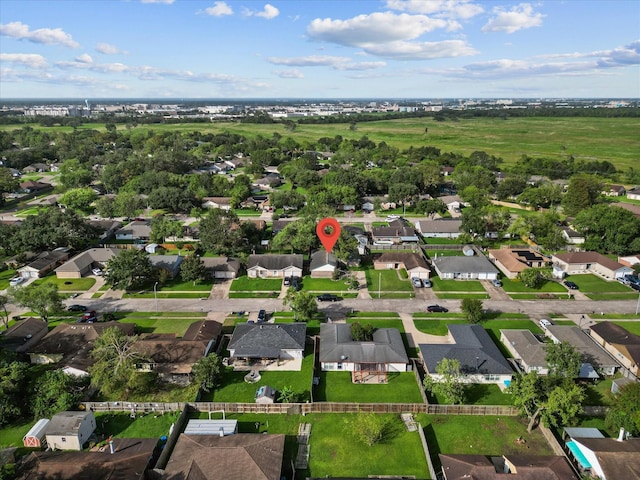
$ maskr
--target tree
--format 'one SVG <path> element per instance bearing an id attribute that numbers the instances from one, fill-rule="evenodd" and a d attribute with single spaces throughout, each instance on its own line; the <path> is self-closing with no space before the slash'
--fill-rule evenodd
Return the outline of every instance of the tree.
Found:
<path id="1" fill-rule="evenodd" d="M 27 307 L 36 313 L 47 323 L 50 314 L 63 310 L 62 298 L 60 297 L 57 284 L 53 283 L 44 283 L 39 285 L 33 284 L 23 287 L 14 287 L 9 290 L 11 296 L 22 306 Z"/>
<path id="2" fill-rule="evenodd" d="M 359 322 L 353 322 L 350 327 L 351 331 L 351 335 L 354 341 L 358 342 L 367 341 L 372 341 L 375 330 L 372 324 L 361 325 Z"/>
<path id="3" fill-rule="evenodd" d="M 316 232 L 316 223 L 310 218 L 304 218 L 289 223 L 272 239 L 272 248 L 277 249 L 289 249 L 294 252 L 301 253 L 307 253 L 314 249 L 320 244 Z"/>
<path id="4" fill-rule="evenodd" d="M 599 204 L 578 213 L 573 223 L 574 227 L 585 236 L 584 249 L 589 250 L 595 250 L 602 253 L 612 253 L 620 255 L 630 254 L 640 250 L 640 220 L 631 212 L 622 208 L 605 204 Z"/>
<path id="5" fill-rule="evenodd" d="M 563 198 L 562 203 L 564 209 L 564 213 L 569 216 L 574 216 L 580 212 L 596 204 L 600 198 L 603 187 L 602 181 L 596 176 L 588 174 L 579 174 L 571 177 L 566 193 Z"/>
<path id="6" fill-rule="evenodd" d="M 472 298 L 464 298 L 461 303 L 461 309 L 465 316 L 467 320 L 471 323 L 479 323 L 483 318 L 483 304 L 481 300 Z"/>
<path id="7" fill-rule="evenodd" d="M 0 205 L 4 205 L 5 202 L 4 193 L 11 193 L 16 192 L 19 188 L 19 183 L 17 179 L 13 176 L 10 169 L 5 167 L 0 167 Z"/>
<path id="8" fill-rule="evenodd" d="M 0 426 L 7 424 L 20 417 L 25 413 L 24 410 L 25 404 L 24 399 L 28 397 L 27 388 L 29 377 L 29 366 L 27 363 L 13 360 L 2 359 L 0 362 Z"/>
<path id="9" fill-rule="evenodd" d="M 183 281 L 192 281 L 194 286 L 199 281 L 204 279 L 206 274 L 206 268 L 204 262 L 199 256 L 193 255 L 187 255 L 180 265 L 180 276 Z"/>
<path id="10" fill-rule="evenodd" d="M 640 382 L 625 384 L 613 398 L 613 404 L 606 413 L 605 422 L 607 428 L 618 431 L 622 427 L 633 436 L 637 436 L 640 432 Z"/>
<path id="11" fill-rule="evenodd" d="M 426 375 L 423 381 L 423 385 L 426 390 L 434 394 L 441 396 L 447 404 L 463 404 L 465 395 L 465 386 L 462 382 L 461 365 L 459 359 L 451 359 L 444 357 L 436 366 L 436 373 L 441 377 L 437 380 L 433 379 L 430 375 Z"/>
<path id="12" fill-rule="evenodd" d="M 218 254 L 234 254 L 239 250 L 242 244 L 242 239 L 241 232 L 239 228 L 239 220 L 236 214 L 232 211 L 224 211 L 220 209 L 211 209 L 205 217 L 200 221 L 200 241 L 203 248 L 207 251 Z"/>
<path id="13" fill-rule="evenodd" d="M 411 202 L 412 198 L 418 194 L 418 189 L 416 185 L 411 183 L 394 183 L 389 186 L 389 199 L 391 202 L 402 203 L 403 207 L 403 212 L 405 212 L 406 204 Z"/>
<path id="14" fill-rule="evenodd" d="M 536 267 L 532 267 L 524 270 L 518 273 L 517 277 L 527 288 L 538 289 L 550 278 L 550 273 L 548 268 Z"/>
<path id="15" fill-rule="evenodd" d="M 341 230 L 340 234 L 332 252 L 337 259 L 346 264 L 358 249 L 358 242 L 355 237 L 348 233 L 344 230 Z"/>
<path id="16" fill-rule="evenodd" d="M 297 321 L 306 321 L 310 320 L 318 314 L 318 307 L 314 296 L 312 293 L 301 291 L 297 291 L 293 288 L 289 288 L 286 293 L 283 303 L 286 306 L 290 306 L 291 310 L 294 314 L 294 319 Z"/>
<path id="17" fill-rule="evenodd" d="M 106 271 L 104 277 L 107 284 L 114 288 L 126 290 L 131 290 L 139 288 L 147 282 L 153 279 L 153 268 L 149 259 L 145 251 L 136 249 L 127 249 L 107 262 Z"/>
<path id="18" fill-rule="evenodd" d="M 95 341 L 91 355 L 95 362 L 89 369 L 91 376 L 91 382 L 106 394 L 114 393 L 130 387 L 136 381 L 133 377 L 137 374 L 135 370 L 135 364 L 144 358 L 134 348 L 139 336 L 128 336 L 121 328 L 111 327 L 104 330 Z"/>
<path id="19" fill-rule="evenodd" d="M 207 356 L 202 358 L 195 363 L 192 368 L 192 373 L 195 383 L 198 384 L 203 391 L 208 392 L 219 386 L 224 371 L 224 367 L 222 363 L 222 359 L 214 353 L 212 353 Z"/>
<path id="20" fill-rule="evenodd" d="M 85 378 L 64 373 L 62 370 L 51 370 L 46 372 L 38 378 L 31 396 L 33 414 L 35 418 L 48 418 L 59 412 L 69 410 L 75 410 L 82 397 L 82 393 L 86 386 L 87 382 Z"/>
<path id="21" fill-rule="evenodd" d="M 584 393 L 581 387 L 570 382 L 565 382 L 558 384 L 554 384 L 551 379 L 541 377 L 535 372 L 530 372 L 526 374 L 516 374 L 507 390 L 513 397 L 513 404 L 521 410 L 530 420 L 527 428 L 528 432 L 532 431 L 541 419 L 545 424 L 557 426 L 559 418 L 565 424 L 569 424 L 574 418 L 582 412 L 582 403 L 584 399 Z"/>
<path id="22" fill-rule="evenodd" d="M 91 208 L 91 204 L 96 200 L 97 196 L 96 192 L 90 188 L 75 188 L 67 191 L 60 197 L 59 202 L 62 205 L 74 210 L 79 210 L 87 213 Z"/>
<path id="23" fill-rule="evenodd" d="M 348 417 L 346 421 L 346 429 L 348 434 L 354 436 L 356 440 L 370 447 L 374 445 L 382 440 L 388 428 L 387 422 L 383 416 L 373 413 L 358 412 L 357 414 Z"/>
<path id="24" fill-rule="evenodd" d="M 295 403 L 298 399 L 297 393 L 293 390 L 292 386 L 284 386 L 280 392 L 278 397 L 278 401 L 282 403 Z"/>
<path id="25" fill-rule="evenodd" d="M 549 343 L 544 346 L 546 351 L 545 360 L 549 369 L 549 375 L 570 379 L 578 378 L 582 362 L 580 353 L 568 341 L 563 341 L 559 343 Z"/>
<path id="26" fill-rule="evenodd" d="M 183 231 L 183 226 L 182 222 L 173 219 L 164 215 L 155 216 L 151 221 L 151 241 L 165 243 L 167 237 L 182 237 Z"/>
<path id="27" fill-rule="evenodd" d="M 5 295 L 0 295 L 0 308 L 2 308 L 4 312 L 4 315 L 2 323 L 4 324 L 6 330 L 7 328 L 8 330 L 9 314 L 7 310 L 7 305 L 9 302 L 9 298 Z"/>

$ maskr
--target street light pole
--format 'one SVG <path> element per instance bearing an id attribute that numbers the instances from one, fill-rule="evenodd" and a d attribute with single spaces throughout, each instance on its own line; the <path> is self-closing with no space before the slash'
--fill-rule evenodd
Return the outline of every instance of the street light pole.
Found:
<path id="1" fill-rule="evenodd" d="M 154 294 L 155 304 L 155 308 L 156 314 L 158 311 L 157 292 L 157 287 L 158 283 L 157 280 L 154 285 Z"/>
<path id="2" fill-rule="evenodd" d="M 378 297 L 380 300 L 381 296 L 381 272 L 379 272 L 379 286 Z"/>

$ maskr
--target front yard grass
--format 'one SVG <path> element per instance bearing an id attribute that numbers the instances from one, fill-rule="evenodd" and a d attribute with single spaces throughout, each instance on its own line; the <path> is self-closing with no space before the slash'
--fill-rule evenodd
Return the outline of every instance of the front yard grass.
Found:
<path id="1" fill-rule="evenodd" d="M 301 289 L 305 291 L 316 292 L 345 292 L 348 290 L 347 286 L 343 280 L 333 280 L 329 278 L 312 278 L 309 276 L 304 276 L 301 283 Z"/>
<path id="2" fill-rule="evenodd" d="M 413 287 L 411 283 L 408 279 L 401 279 L 397 270 L 380 270 L 368 269 L 365 271 L 367 282 L 367 286 L 373 297 L 374 293 L 379 291 L 386 292 L 413 292 Z"/>
<path id="3" fill-rule="evenodd" d="M 6 270 L 0 271 L 0 290 L 3 290 L 8 288 L 9 286 L 10 279 L 16 276 L 16 270 L 12 269 L 8 269 Z"/>
<path id="4" fill-rule="evenodd" d="M 0 430 L 0 448 L 13 447 L 22 447 L 23 443 L 23 437 L 36 422 L 34 418 L 33 420 L 24 420 L 8 425 L 3 426 Z"/>
<path id="5" fill-rule="evenodd" d="M 567 292 L 566 288 L 557 282 L 551 281 L 547 281 L 539 288 L 535 289 L 527 287 L 524 283 L 518 280 L 503 277 L 501 280 L 503 284 L 502 290 L 508 293 L 558 293 L 565 293 Z"/>
<path id="6" fill-rule="evenodd" d="M 634 291 L 628 286 L 616 281 L 607 281 L 596 275 L 590 274 L 585 274 L 581 275 L 573 275 L 567 278 L 577 284 L 580 290 L 584 293 L 602 293 L 606 292 L 623 293 L 633 293 Z"/>
<path id="7" fill-rule="evenodd" d="M 40 285 L 48 283 L 52 283 L 58 286 L 58 288 L 61 292 L 70 291 L 87 291 L 96 283 L 96 279 L 91 277 L 73 278 L 57 278 L 54 273 L 43 278 L 38 279 L 33 282 L 34 285 Z"/>
<path id="8" fill-rule="evenodd" d="M 456 280 L 442 279 L 436 276 L 431 279 L 432 283 L 432 287 L 435 292 L 474 292 L 487 293 L 480 281 L 472 280 Z"/>
<path id="9" fill-rule="evenodd" d="M 388 373 L 388 384 L 354 384 L 351 380 L 351 372 L 339 372 L 319 372 L 320 381 L 314 390 L 314 401 L 339 402 L 386 403 L 423 403 L 420 390 L 413 372 L 393 373 Z"/>
<path id="10" fill-rule="evenodd" d="M 162 285 L 159 285 L 158 292 L 159 293 L 167 291 L 181 291 L 185 292 L 194 291 L 210 291 L 214 282 L 212 280 L 206 281 L 198 282 L 194 285 L 193 281 L 184 282 L 178 276 Z"/>
<path id="11" fill-rule="evenodd" d="M 234 279 L 230 287 L 230 291 L 237 292 L 270 291 L 275 291 L 280 292 L 282 284 L 282 279 L 273 279 L 251 278 L 245 276 L 241 276 L 235 279 Z"/>

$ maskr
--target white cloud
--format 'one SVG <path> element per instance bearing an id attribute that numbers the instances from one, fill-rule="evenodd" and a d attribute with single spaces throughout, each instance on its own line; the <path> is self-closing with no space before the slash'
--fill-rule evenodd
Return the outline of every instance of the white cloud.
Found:
<path id="1" fill-rule="evenodd" d="M 388 58 L 408 60 L 424 60 L 442 58 L 449 58 L 474 55 L 479 53 L 465 41 L 461 40 L 447 40 L 439 42 L 405 42 L 403 41 L 391 42 L 381 45 L 369 45 L 363 47 L 368 54 Z"/>
<path id="2" fill-rule="evenodd" d="M 267 62 L 277 65 L 281 65 L 303 67 L 328 67 L 337 70 L 367 70 L 380 68 L 385 66 L 386 62 L 354 62 L 348 57 L 329 56 L 311 55 L 313 56 L 284 58 L 282 57 L 273 57 L 267 58 Z"/>
<path id="3" fill-rule="evenodd" d="M 280 12 L 277 8 L 270 4 L 265 4 L 265 5 L 262 11 L 255 11 L 245 8 L 243 11 L 243 15 L 248 16 L 254 16 L 264 18 L 269 20 L 274 18 L 278 16 Z"/>
<path id="4" fill-rule="evenodd" d="M 32 68 L 43 68 L 47 67 L 47 63 L 45 59 L 42 55 L 36 54 L 3 53 L 0 53 L 0 62 L 8 62 L 16 64 L 20 64 Z"/>
<path id="5" fill-rule="evenodd" d="M 76 63 L 77 62 L 89 64 L 93 63 L 93 61 L 92 57 L 88 54 L 85 53 L 75 58 Z"/>
<path id="6" fill-rule="evenodd" d="M 65 32 L 60 28 L 53 29 L 47 28 L 43 28 L 35 30 L 30 30 L 28 25 L 18 21 L 0 25 L 0 35 L 3 35 L 21 40 L 26 40 L 35 43 L 39 43 L 49 45 L 61 45 L 73 48 L 79 47 L 79 44 L 73 40 L 71 35 Z"/>
<path id="7" fill-rule="evenodd" d="M 474 3 L 470 0 L 387 0 L 386 4 L 388 8 L 395 10 L 429 15 L 432 14 L 437 17 L 448 18 L 455 18 L 468 19 L 481 13 L 485 10 L 481 6 Z"/>
<path id="8" fill-rule="evenodd" d="M 0 68 L 0 76 L 4 82 L 40 81 L 48 81 L 54 77 L 49 72 L 42 70 L 35 70 L 31 69 L 27 70 L 22 69 L 18 70 L 7 68 Z"/>
<path id="9" fill-rule="evenodd" d="M 535 13 L 532 6 L 528 3 L 524 3 L 513 7 L 508 11 L 500 7 L 495 7 L 492 12 L 497 15 L 488 21 L 488 23 L 482 27 L 482 32 L 500 32 L 513 33 L 519 30 L 534 27 L 541 26 L 544 15 L 540 13 Z"/>
<path id="10" fill-rule="evenodd" d="M 165 4 L 169 5 L 174 3 L 175 0 L 141 0 L 141 3 L 146 4 Z"/>
<path id="11" fill-rule="evenodd" d="M 117 47 L 113 45 L 107 43 L 101 42 L 96 45 L 95 50 L 103 54 L 108 55 L 125 54 L 129 53 L 127 51 L 121 50 Z"/>
<path id="12" fill-rule="evenodd" d="M 296 69 L 288 69 L 290 70 L 285 70 L 277 72 L 276 73 L 280 78 L 291 79 L 300 79 L 304 78 L 304 77 L 303 73 Z"/>
<path id="13" fill-rule="evenodd" d="M 597 64 L 601 67 L 611 67 L 633 65 L 640 65 L 640 40 L 637 40 L 623 47 L 619 47 L 612 50 L 593 52 L 590 56 L 600 57 Z"/>
<path id="14" fill-rule="evenodd" d="M 233 15 L 233 10 L 228 4 L 223 1 L 216 1 L 212 7 L 208 7 L 203 11 L 208 15 L 218 17 L 229 15 Z"/>

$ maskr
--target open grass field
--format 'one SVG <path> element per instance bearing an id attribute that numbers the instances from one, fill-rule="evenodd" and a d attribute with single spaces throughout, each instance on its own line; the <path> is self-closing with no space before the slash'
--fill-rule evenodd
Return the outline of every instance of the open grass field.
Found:
<path id="1" fill-rule="evenodd" d="M 640 149 L 640 118 L 553 118 L 532 117 L 503 119 L 491 118 L 476 118 L 453 121 L 437 122 L 430 118 L 387 120 L 358 123 L 356 129 L 352 130 L 349 123 L 322 125 L 298 125 L 293 133 L 280 124 L 249 124 L 226 122 L 207 124 L 195 124 L 139 125 L 133 131 L 194 131 L 218 133 L 228 132 L 251 137 L 258 135 L 270 137 L 275 133 L 292 138 L 301 143 L 316 142 L 319 138 L 341 136 L 346 140 L 359 139 L 364 136 L 377 143 L 382 141 L 401 150 L 424 145 L 434 146 L 445 152 L 452 152 L 468 155 L 475 151 L 482 151 L 502 158 L 506 164 L 513 164 L 525 154 L 535 157 L 565 158 L 571 155 L 578 160 L 608 160 L 622 171 L 636 164 Z M 51 131 L 73 132 L 71 127 L 45 127 Z M 85 124 L 80 129 L 105 129 L 102 124 Z M 22 125 L 2 125 L 0 129 L 9 130 L 22 127 Z M 44 128 L 36 124 L 29 124 L 33 129 Z"/>

